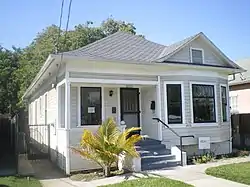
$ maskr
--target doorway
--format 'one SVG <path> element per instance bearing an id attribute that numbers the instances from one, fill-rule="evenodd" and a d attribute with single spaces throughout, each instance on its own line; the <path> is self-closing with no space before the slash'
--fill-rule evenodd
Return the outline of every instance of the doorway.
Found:
<path id="1" fill-rule="evenodd" d="M 139 93 L 139 88 L 120 88 L 120 95 L 121 113 L 121 120 L 124 121 L 127 128 L 136 127 L 140 127 L 140 101 L 139 97 L 140 91 Z"/>

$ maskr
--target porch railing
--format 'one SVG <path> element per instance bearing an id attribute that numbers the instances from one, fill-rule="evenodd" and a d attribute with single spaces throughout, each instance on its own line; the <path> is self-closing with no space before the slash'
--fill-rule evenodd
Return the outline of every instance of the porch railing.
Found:
<path id="1" fill-rule="evenodd" d="M 188 135 L 182 136 L 180 135 L 170 127 L 164 122 L 159 118 L 158 118 L 155 117 L 151 119 L 158 121 L 156 122 L 159 122 L 165 126 L 167 128 L 180 139 L 180 143 L 181 155 L 181 166 L 183 166 L 183 152 L 182 154 L 183 150 L 183 138 L 188 138 L 192 137 L 190 138 L 195 138 L 194 135 Z"/>

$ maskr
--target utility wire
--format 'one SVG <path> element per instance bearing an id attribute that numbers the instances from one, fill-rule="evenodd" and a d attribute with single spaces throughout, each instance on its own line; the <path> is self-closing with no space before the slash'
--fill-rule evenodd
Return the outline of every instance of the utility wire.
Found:
<path id="1" fill-rule="evenodd" d="M 72 0 L 70 0 L 68 10 L 67 23 L 66 22 L 65 34 L 64 43 L 63 47 L 64 47 L 62 52 L 61 53 L 61 63 L 63 59 L 63 53 L 66 47 L 65 48 L 67 40 L 67 36 L 69 24 L 70 19 L 71 11 Z"/>
<path id="2" fill-rule="evenodd" d="M 67 40 L 67 36 L 69 24 L 71 12 L 72 0 L 70 0 L 68 10 L 67 21 L 65 30 L 65 34 L 64 43 L 60 46 L 62 46 L 62 51 L 60 51 L 60 62 L 57 70 L 56 77 L 56 83 L 57 85 L 58 73 L 63 60 L 63 56 L 66 46 L 65 48 Z M 60 26 L 61 28 L 62 20 L 62 16 L 63 8 L 64 0 L 62 0 L 61 14 L 60 17 Z M 59 44 L 60 35 L 62 34 L 59 34 L 58 37 L 58 42 Z M 61 30 L 60 28 L 60 30 L 59 33 Z"/>
<path id="3" fill-rule="evenodd" d="M 64 4 L 64 0 L 62 0 L 60 14 L 59 26 L 58 35 L 57 42 L 55 48 L 56 46 L 55 52 L 57 55 L 58 51 L 60 51 L 59 46 L 59 42 L 61 34 L 61 28 L 62 22 L 63 10 Z"/>

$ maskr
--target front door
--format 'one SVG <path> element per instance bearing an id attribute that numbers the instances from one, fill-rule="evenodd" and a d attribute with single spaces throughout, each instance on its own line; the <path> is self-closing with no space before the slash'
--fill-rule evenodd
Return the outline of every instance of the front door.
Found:
<path id="1" fill-rule="evenodd" d="M 121 109 L 121 120 L 125 122 L 126 128 L 136 127 L 140 127 L 140 113 L 139 94 L 139 89 L 137 88 L 122 88 L 120 89 Z"/>

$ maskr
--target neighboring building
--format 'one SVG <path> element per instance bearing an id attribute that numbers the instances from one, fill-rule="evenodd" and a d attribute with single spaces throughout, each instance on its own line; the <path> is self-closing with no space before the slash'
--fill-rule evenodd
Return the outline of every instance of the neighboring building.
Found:
<path id="1" fill-rule="evenodd" d="M 241 72 L 241 68 L 222 53 L 204 34 L 200 33 L 168 46 L 161 45 L 147 40 L 141 37 L 122 32 L 118 32 L 112 35 L 76 50 L 63 53 L 63 61 L 61 62 L 61 54 L 55 55 L 50 55 L 38 74 L 24 95 L 29 105 L 29 121 L 30 125 L 39 124 L 51 124 L 49 145 L 51 149 L 51 160 L 57 163 L 68 174 L 73 171 L 95 168 L 97 167 L 91 163 L 70 152 L 69 147 L 78 144 L 82 133 L 84 129 L 96 130 L 101 122 L 109 117 L 113 117 L 121 129 L 125 127 L 140 126 L 143 133 L 153 139 L 159 140 L 169 149 L 174 146 L 180 146 L 179 138 L 160 123 L 155 122 L 152 117 L 158 117 L 180 135 L 194 135 L 196 138 L 186 138 L 183 143 L 185 150 L 190 155 L 204 152 L 198 149 L 198 137 L 210 137 L 211 145 L 211 150 L 218 154 L 225 154 L 231 152 L 231 145 L 230 140 L 231 132 L 228 99 L 228 75 Z"/>
<path id="2" fill-rule="evenodd" d="M 230 94 L 230 101 L 231 113 L 234 114 L 250 114 L 250 70 L 250 58 L 246 59 L 237 61 L 237 64 L 246 70 L 247 71 L 229 77 Z"/>

